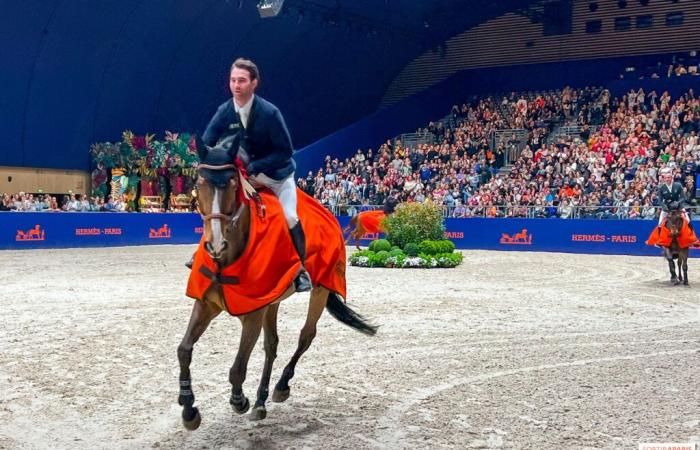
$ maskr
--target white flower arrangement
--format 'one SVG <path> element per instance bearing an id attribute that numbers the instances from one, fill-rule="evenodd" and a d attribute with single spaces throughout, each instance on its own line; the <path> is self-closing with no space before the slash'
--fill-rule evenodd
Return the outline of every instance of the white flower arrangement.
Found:
<path id="1" fill-rule="evenodd" d="M 418 257 L 406 257 L 403 264 L 403 267 L 420 267 L 424 264 L 424 260 L 422 258 Z"/>
<path id="2" fill-rule="evenodd" d="M 357 258 L 357 265 L 361 267 L 366 267 L 368 266 L 369 258 L 366 256 L 359 256 L 361 257 Z"/>
<path id="3" fill-rule="evenodd" d="M 415 256 L 408 256 L 398 249 L 394 248 L 391 252 L 387 251 L 381 251 L 377 252 L 366 250 L 359 251 L 353 254 L 349 258 L 349 262 L 350 266 L 384 268 L 437 268 L 439 267 L 452 268 L 458 265 L 462 262 L 462 254 L 450 252 L 441 253 L 433 255 L 429 253 L 420 253 Z"/>

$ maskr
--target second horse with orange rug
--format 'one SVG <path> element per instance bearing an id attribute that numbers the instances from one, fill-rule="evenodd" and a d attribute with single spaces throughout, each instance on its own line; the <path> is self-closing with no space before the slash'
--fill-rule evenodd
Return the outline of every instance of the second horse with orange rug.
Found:
<path id="1" fill-rule="evenodd" d="M 347 235 L 346 245 L 351 243 L 354 239 L 356 248 L 360 250 L 359 241 L 367 234 L 377 234 L 385 232 L 382 225 L 383 219 L 393 213 L 398 203 L 397 199 L 393 197 L 389 197 L 385 202 L 382 210 L 368 211 L 361 212 L 350 219 L 348 226 L 343 229 L 343 236 Z"/>

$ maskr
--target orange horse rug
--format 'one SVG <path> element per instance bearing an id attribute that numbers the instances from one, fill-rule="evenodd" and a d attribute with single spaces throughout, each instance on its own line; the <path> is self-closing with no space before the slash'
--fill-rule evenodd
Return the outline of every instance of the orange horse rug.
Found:
<path id="1" fill-rule="evenodd" d="M 664 247 L 670 247 L 672 242 L 672 238 L 670 230 L 666 226 L 666 221 L 661 227 L 661 231 L 659 232 L 657 227 L 654 228 L 646 242 L 647 245 L 658 245 Z M 693 231 L 689 226 L 688 221 L 684 219 L 684 222 L 677 240 L 680 248 L 687 248 L 692 246 L 697 243 L 698 239 Z"/>
<path id="2" fill-rule="evenodd" d="M 381 225 L 382 220 L 387 216 L 382 210 L 377 210 L 375 211 L 366 211 L 362 212 L 357 215 L 358 219 L 358 223 L 366 233 L 382 233 L 385 231 Z"/>
<path id="3" fill-rule="evenodd" d="M 301 268 L 301 263 L 294 247 L 281 205 L 275 195 L 266 189 L 259 192 L 267 214 L 262 217 L 255 213 L 255 206 L 251 205 L 251 219 L 248 242 L 242 255 L 229 266 L 220 269 L 205 250 L 203 237 L 196 252 L 185 295 L 200 301 L 209 287 L 216 282 L 221 286 L 227 311 L 232 315 L 243 315 L 264 307 L 276 300 L 289 288 Z M 306 238 L 306 268 L 314 286 L 321 286 L 345 298 L 346 292 L 345 267 L 346 263 L 345 245 L 339 225 L 335 217 L 312 197 L 297 189 L 297 210 Z"/>

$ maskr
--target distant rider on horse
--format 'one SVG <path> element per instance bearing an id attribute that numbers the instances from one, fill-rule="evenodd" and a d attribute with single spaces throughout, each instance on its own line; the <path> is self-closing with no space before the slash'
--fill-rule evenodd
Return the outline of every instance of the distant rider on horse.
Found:
<path id="1" fill-rule="evenodd" d="M 670 243 L 670 237 L 666 223 L 669 213 L 675 211 L 680 211 L 685 223 L 680 238 L 682 242 L 692 245 L 697 241 L 691 221 L 690 213 L 685 208 L 687 203 L 682 184 L 678 182 L 674 182 L 672 169 L 665 168 L 660 171 L 660 184 L 658 188 L 657 195 L 661 209 L 658 225 L 649 238 L 646 244 L 667 247 Z"/>
<path id="2" fill-rule="evenodd" d="M 683 209 L 684 218 L 688 223 L 690 227 L 693 231 L 689 213 L 685 210 L 686 198 L 683 189 L 682 184 L 674 181 L 672 170 L 669 168 L 661 169 L 661 182 L 658 188 L 657 194 L 662 210 L 659 218 L 658 227 L 662 227 L 670 210 Z"/>

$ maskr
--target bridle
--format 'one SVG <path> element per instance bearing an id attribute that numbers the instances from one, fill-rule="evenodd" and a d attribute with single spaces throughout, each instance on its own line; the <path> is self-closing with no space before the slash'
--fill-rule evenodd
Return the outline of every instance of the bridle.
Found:
<path id="1" fill-rule="evenodd" d="M 266 215 L 266 208 L 259 195 L 247 179 L 247 173 L 240 159 L 236 158 L 234 162 L 221 165 L 199 164 L 196 169 L 203 169 L 219 171 L 228 170 L 235 170 L 235 174 L 232 177 L 238 176 L 238 183 L 236 195 L 239 205 L 235 213 L 231 215 L 220 213 L 204 215 L 201 211 L 198 202 L 197 209 L 204 222 L 216 219 L 221 219 L 227 221 L 229 227 L 235 226 L 240 218 L 249 200 L 253 199 L 258 215 L 263 219 Z M 206 178 L 200 174 L 200 176 L 206 180 Z"/>
<path id="2" fill-rule="evenodd" d="M 670 231 L 670 226 L 672 223 L 675 231 L 676 232 L 671 234 L 674 238 L 680 234 L 681 229 L 683 225 L 683 214 L 682 210 L 672 210 L 669 214 L 667 219 Z"/>
<path id="3" fill-rule="evenodd" d="M 203 221 L 209 221 L 211 220 L 220 219 L 228 222 L 229 227 L 235 226 L 243 212 L 246 206 L 244 202 L 239 202 L 239 206 L 234 215 L 229 215 L 221 213 L 209 214 L 206 215 L 202 213 L 198 201 L 197 209 Z M 238 171 L 239 167 L 235 164 L 231 163 L 231 164 L 218 165 L 200 164 L 198 165 L 198 169 L 218 170 L 216 171 L 225 170 L 236 170 L 236 174 L 232 176 L 238 175 L 240 180 L 240 174 Z M 240 189 L 240 183 L 237 189 Z M 202 178 L 206 180 L 206 176 Z"/>

